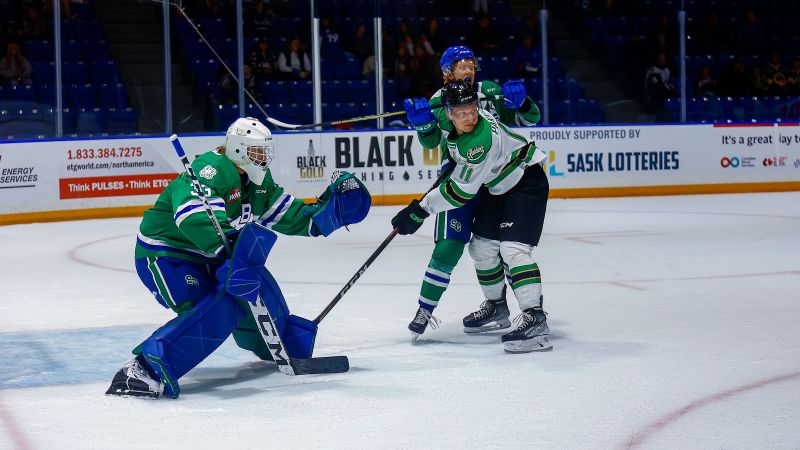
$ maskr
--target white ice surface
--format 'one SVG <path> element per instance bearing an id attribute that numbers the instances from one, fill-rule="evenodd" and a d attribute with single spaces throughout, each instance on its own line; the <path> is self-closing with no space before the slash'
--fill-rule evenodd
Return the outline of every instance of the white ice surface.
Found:
<path id="1" fill-rule="evenodd" d="M 413 347 L 406 326 L 415 313 L 419 283 L 431 253 L 432 220 L 415 236 L 396 238 L 320 326 L 315 355 L 349 355 L 352 369 L 346 374 L 288 377 L 229 342 L 181 380 L 181 399 L 148 401 L 103 396 L 113 374 L 129 356 L 130 349 L 172 316 L 152 299 L 133 272 L 132 246 L 139 219 L 118 219 L 0 227 L 0 281 L 0 448 L 60 449 L 65 448 L 433 448 L 607 449 L 630 448 L 710 449 L 800 449 L 800 193 L 571 200 L 551 200 L 538 257 L 554 346 L 552 353 L 504 354 L 498 333 L 475 336 L 463 334 L 460 320 L 483 300 L 466 253 L 436 314 L 443 322 L 440 329 L 426 332 Z M 366 221 L 326 239 L 280 238 L 269 262 L 293 312 L 313 319 L 389 233 L 388 220 L 398 207 L 375 207 Z M 511 296 L 512 315 L 519 311 Z"/>

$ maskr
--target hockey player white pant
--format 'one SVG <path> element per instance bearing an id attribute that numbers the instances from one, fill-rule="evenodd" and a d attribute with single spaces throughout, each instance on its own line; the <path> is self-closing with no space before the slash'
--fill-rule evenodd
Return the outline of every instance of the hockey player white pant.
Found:
<path id="1" fill-rule="evenodd" d="M 539 306 L 542 292 L 541 277 L 538 265 L 533 257 L 533 245 L 518 242 L 493 240 L 474 235 L 469 245 L 469 251 L 474 263 L 481 287 L 487 300 L 501 299 L 504 283 L 504 269 L 503 264 L 505 261 L 507 275 L 521 310 Z"/>

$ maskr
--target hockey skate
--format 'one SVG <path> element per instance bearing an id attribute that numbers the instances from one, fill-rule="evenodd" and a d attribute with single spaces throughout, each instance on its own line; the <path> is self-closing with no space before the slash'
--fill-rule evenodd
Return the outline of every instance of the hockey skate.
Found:
<path id="1" fill-rule="evenodd" d="M 149 371 L 142 355 L 138 355 L 126 363 L 115 375 L 109 388 L 105 395 L 114 395 L 126 397 L 138 397 L 150 399 L 157 399 L 163 391 L 163 384 L 152 375 Z"/>
<path id="2" fill-rule="evenodd" d="M 463 318 L 464 333 L 478 333 L 508 328 L 512 325 L 509 319 L 509 310 L 504 296 L 498 300 L 487 300 L 483 302 L 478 310 Z"/>
<path id="3" fill-rule="evenodd" d="M 539 307 L 525 309 L 514 321 L 519 324 L 516 329 L 502 336 L 502 341 L 504 346 L 504 350 L 509 353 L 524 353 L 536 351 L 548 351 L 552 350 L 552 345 L 549 341 L 550 330 L 546 320 L 546 313 Z"/>
<path id="4" fill-rule="evenodd" d="M 419 307 L 414 319 L 409 323 L 408 328 L 412 334 L 412 343 L 415 343 L 419 337 L 425 330 L 429 324 L 433 330 L 438 327 L 440 320 L 432 315 L 431 311 L 423 307 Z"/>

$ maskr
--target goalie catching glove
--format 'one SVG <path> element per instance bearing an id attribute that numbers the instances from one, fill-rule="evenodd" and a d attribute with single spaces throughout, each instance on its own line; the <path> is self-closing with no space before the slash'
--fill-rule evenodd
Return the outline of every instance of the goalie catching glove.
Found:
<path id="1" fill-rule="evenodd" d="M 306 207 L 304 213 L 311 217 L 312 223 L 309 232 L 310 236 L 327 236 L 342 227 L 362 221 L 366 217 L 371 205 L 371 197 L 365 185 L 349 172 L 334 172 L 333 181 L 319 197 L 316 203 Z"/>

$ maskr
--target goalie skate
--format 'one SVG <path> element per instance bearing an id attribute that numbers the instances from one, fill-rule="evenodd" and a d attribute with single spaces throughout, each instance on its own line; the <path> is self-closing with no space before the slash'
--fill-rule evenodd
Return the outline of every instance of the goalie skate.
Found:
<path id="1" fill-rule="evenodd" d="M 114 395 L 126 397 L 137 397 L 151 399 L 157 399 L 163 391 L 163 384 L 151 375 L 140 360 L 141 355 L 127 362 L 115 375 L 109 388 L 105 395 Z"/>
<path id="2" fill-rule="evenodd" d="M 463 318 L 464 333 L 479 333 L 508 328 L 511 326 L 508 307 L 504 298 L 499 300 L 487 300 L 483 302 L 478 310 Z"/>

